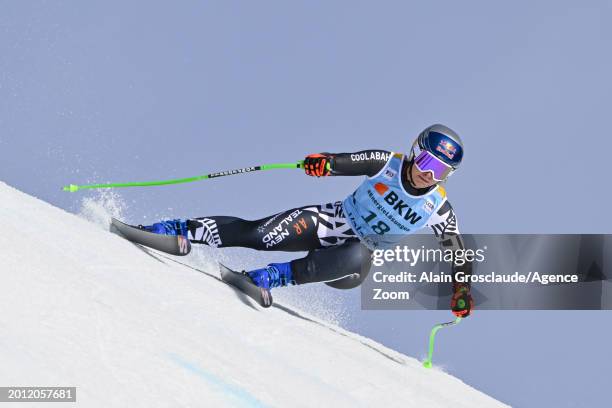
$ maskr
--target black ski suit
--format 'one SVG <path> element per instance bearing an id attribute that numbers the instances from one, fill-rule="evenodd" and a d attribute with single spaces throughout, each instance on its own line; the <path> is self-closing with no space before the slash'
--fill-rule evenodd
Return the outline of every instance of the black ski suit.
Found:
<path id="1" fill-rule="evenodd" d="M 187 219 L 188 237 L 192 243 L 204 244 L 217 247 L 245 247 L 258 250 L 299 251 L 309 251 L 305 257 L 291 261 L 294 281 L 298 284 L 324 281 L 330 286 L 340 289 L 349 289 L 359 286 L 366 277 L 362 270 L 367 271 L 372 252 L 362 244 L 344 217 L 342 201 L 331 203 L 300 207 L 284 211 L 268 217 L 253 221 L 231 216 L 212 216 Z M 382 150 L 366 150 L 361 152 L 332 154 L 331 175 L 354 176 L 372 176 L 378 173 L 385 165 L 392 153 Z M 462 246 L 456 227 L 456 218 L 450 203 L 446 202 L 437 213 L 434 222 L 430 225 L 439 240 L 455 240 L 451 246 Z M 409 182 L 406 175 L 409 162 L 405 160 L 402 166 L 402 182 L 406 190 L 412 194 L 417 195 L 426 193 L 429 189 L 416 190 Z"/>

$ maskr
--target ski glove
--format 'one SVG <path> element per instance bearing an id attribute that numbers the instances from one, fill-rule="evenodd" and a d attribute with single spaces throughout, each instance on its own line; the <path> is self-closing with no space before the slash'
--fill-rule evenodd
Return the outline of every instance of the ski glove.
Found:
<path id="1" fill-rule="evenodd" d="M 331 160 L 334 157 L 326 153 L 321 153 L 317 154 L 313 154 L 309 155 L 305 158 L 303 166 L 306 174 L 310 176 L 322 177 L 323 176 L 329 176 L 331 173 Z"/>
<path id="2" fill-rule="evenodd" d="M 468 286 L 464 284 L 459 283 L 453 285 L 453 295 L 451 301 L 451 309 L 453 313 L 458 317 L 464 318 L 469 316 L 473 308 L 473 299 L 470 293 L 470 290 Z"/>

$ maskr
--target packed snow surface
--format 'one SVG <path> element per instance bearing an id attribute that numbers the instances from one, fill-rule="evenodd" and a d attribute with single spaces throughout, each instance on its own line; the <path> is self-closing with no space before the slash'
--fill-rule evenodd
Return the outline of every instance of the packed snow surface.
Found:
<path id="1" fill-rule="evenodd" d="M 279 304 L 269 309 L 262 309 L 217 278 L 218 272 L 212 263 L 204 269 L 184 265 L 189 259 L 173 257 L 140 247 L 106 231 L 98 225 L 0 183 L 0 254 L 0 386 L 77 386 L 77 407 L 183 407 L 242 406 L 267 407 L 499 407 L 504 405 L 437 369 L 424 369 L 419 361 L 389 349 L 373 341 Z"/>

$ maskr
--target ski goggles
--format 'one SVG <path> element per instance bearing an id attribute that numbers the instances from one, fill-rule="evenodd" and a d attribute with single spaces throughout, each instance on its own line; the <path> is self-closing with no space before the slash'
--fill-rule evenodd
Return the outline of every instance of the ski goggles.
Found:
<path id="1" fill-rule="evenodd" d="M 443 181 L 454 171 L 453 167 L 445 163 L 428 151 L 423 150 L 415 157 L 414 163 L 418 170 L 422 172 L 431 172 L 434 180 L 437 181 Z"/>

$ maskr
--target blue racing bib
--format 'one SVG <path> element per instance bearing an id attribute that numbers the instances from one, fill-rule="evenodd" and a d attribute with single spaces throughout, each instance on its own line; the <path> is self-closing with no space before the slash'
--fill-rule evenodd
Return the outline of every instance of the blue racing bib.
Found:
<path id="1" fill-rule="evenodd" d="M 405 235 L 414 233 L 426 225 L 428 220 L 442 205 L 446 197 L 445 189 L 438 185 L 425 195 L 415 196 L 408 194 L 403 187 L 401 177 L 402 164 L 405 156 L 401 154 L 393 154 L 382 170 L 373 177 L 369 177 L 350 195 L 343 202 L 344 215 L 363 243 L 371 249 L 388 248 L 393 247 L 399 243 Z"/>

